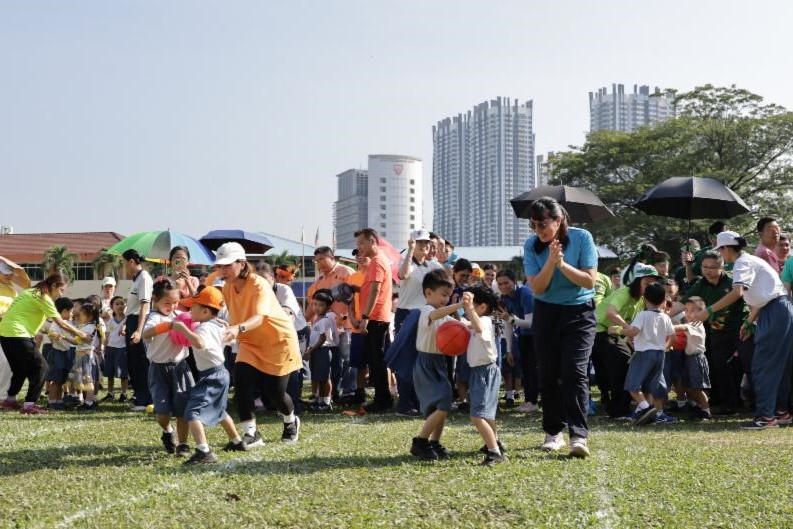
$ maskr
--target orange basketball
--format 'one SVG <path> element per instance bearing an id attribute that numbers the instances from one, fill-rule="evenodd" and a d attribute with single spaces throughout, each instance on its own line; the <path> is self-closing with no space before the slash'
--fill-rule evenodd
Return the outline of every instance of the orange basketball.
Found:
<path id="1" fill-rule="evenodd" d="M 450 356 L 458 356 L 466 352 L 470 337 L 470 333 L 467 327 L 458 321 L 448 321 L 439 326 L 436 335 L 436 341 L 439 351 L 445 355 Z"/>

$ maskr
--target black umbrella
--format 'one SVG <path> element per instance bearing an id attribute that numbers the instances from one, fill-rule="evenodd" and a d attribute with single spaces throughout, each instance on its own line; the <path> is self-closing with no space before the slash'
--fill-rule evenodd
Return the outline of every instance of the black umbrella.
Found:
<path id="1" fill-rule="evenodd" d="M 647 191 L 634 203 L 634 207 L 648 214 L 653 215 L 684 219 L 688 219 L 688 230 L 690 235 L 691 219 L 728 218 L 749 212 L 749 208 L 743 200 L 729 188 L 722 183 L 714 179 L 702 177 L 671 177 Z"/>
<path id="2" fill-rule="evenodd" d="M 235 229 L 229 230 L 213 230 L 204 235 L 200 240 L 205 246 L 213 250 L 217 250 L 223 243 L 230 242 L 236 242 L 243 246 L 246 253 L 255 254 L 262 254 L 274 247 L 271 241 L 266 237 L 261 234 Z"/>
<path id="3" fill-rule="evenodd" d="M 567 210 L 571 223 L 587 223 L 609 218 L 614 216 L 608 207 L 592 192 L 586 189 L 562 185 L 558 186 L 541 186 L 509 200 L 517 217 L 526 219 L 530 219 L 530 207 L 533 202 L 542 197 L 550 197 L 555 199 Z"/>

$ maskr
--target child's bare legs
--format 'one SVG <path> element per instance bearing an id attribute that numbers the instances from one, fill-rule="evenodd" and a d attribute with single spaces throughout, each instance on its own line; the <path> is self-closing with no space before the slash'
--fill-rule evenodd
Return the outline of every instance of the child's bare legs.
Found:
<path id="1" fill-rule="evenodd" d="M 522 387 L 522 379 L 518 377 L 514 377 L 513 380 L 513 385 L 511 389 L 512 389 L 516 392 L 518 392 Z M 524 394 L 524 398 L 525 400 L 525 396 Z"/>
<path id="2" fill-rule="evenodd" d="M 320 382 L 311 380 L 311 384 L 312 392 L 312 398 L 316 398 L 320 397 Z"/>
<path id="3" fill-rule="evenodd" d="M 51 380 L 48 390 L 48 398 L 50 402 L 55 402 L 62 399 L 62 395 L 63 389 L 62 384 Z"/>
<path id="4" fill-rule="evenodd" d="M 166 432 L 172 432 L 173 430 L 170 423 L 171 418 L 170 414 L 156 414 L 156 420 L 159 426 Z"/>
<path id="5" fill-rule="evenodd" d="M 702 410 L 709 410 L 709 402 L 707 394 L 701 389 L 686 389 L 687 393 L 690 398 L 695 401 L 698 407 Z"/>
<path id="6" fill-rule="evenodd" d="M 459 398 L 461 402 L 467 402 L 468 392 L 469 386 L 467 382 L 459 381 L 456 384 L 457 389 Z"/>
<path id="7" fill-rule="evenodd" d="M 189 431 L 194 440 L 197 445 L 207 445 L 207 442 L 204 428 L 202 423 L 198 420 L 191 420 L 188 424 Z M 233 427 L 233 421 L 232 424 Z M 225 424 L 224 427 L 225 430 Z"/>
<path id="8" fill-rule="evenodd" d="M 326 382 L 317 383 L 319 387 L 318 392 L 319 390 L 319 398 L 326 398 L 330 397 L 332 389 L 332 384 L 330 380 L 324 381 Z"/>
<path id="9" fill-rule="evenodd" d="M 182 417 L 178 417 L 176 420 L 177 428 L 177 440 L 179 444 L 186 444 L 189 431 L 189 428 L 186 420 Z"/>
<path id="10" fill-rule="evenodd" d="M 650 402 L 645 396 L 642 391 L 630 391 L 629 393 L 635 402 L 640 405 L 642 402 L 646 402 L 650 405 Z M 650 399 L 652 398 L 651 396 Z"/>
<path id="11" fill-rule="evenodd" d="M 114 391 L 114 382 L 115 380 L 113 376 L 109 376 L 108 378 L 107 376 L 107 394 L 112 395 Z"/>
<path id="12" fill-rule="evenodd" d="M 506 372 L 503 377 L 504 379 L 504 388 L 507 392 L 514 389 L 512 373 Z"/>
<path id="13" fill-rule="evenodd" d="M 120 379 L 121 393 L 122 395 L 126 395 L 128 388 L 128 378 L 122 378 Z"/>
<path id="14" fill-rule="evenodd" d="M 240 439 L 240 437 L 237 431 L 233 420 L 231 416 L 226 413 L 221 420 L 220 424 L 228 436 L 230 441 L 234 442 Z M 193 422 L 201 422 L 199 421 L 190 421 L 191 426 Z M 191 434 L 192 432 L 192 425 L 191 427 Z M 197 444 L 198 442 L 197 438 L 196 440 Z M 203 432 L 203 426 L 202 429 Z"/>
<path id="15" fill-rule="evenodd" d="M 495 424 L 495 421 L 489 420 L 479 417 L 471 417 L 472 422 L 485 442 L 486 445 L 489 450 L 497 450 L 497 436 Z"/>
<path id="16" fill-rule="evenodd" d="M 430 414 L 423 424 L 418 436 L 420 438 L 438 441 L 442 434 L 445 422 L 447 416 L 447 412 L 441 410 L 437 410 Z"/>

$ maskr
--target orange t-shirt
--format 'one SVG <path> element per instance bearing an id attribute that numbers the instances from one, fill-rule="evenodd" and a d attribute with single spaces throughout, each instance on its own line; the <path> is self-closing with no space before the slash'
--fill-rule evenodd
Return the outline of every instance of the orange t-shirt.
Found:
<path id="1" fill-rule="evenodd" d="M 354 273 L 353 269 L 343 264 L 337 263 L 329 274 L 320 276 L 309 288 L 308 293 L 308 299 L 311 300 L 315 291 L 321 289 L 330 289 L 339 284 L 348 282 L 347 279 Z M 342 319 L 342 317 L 348 314 L 348 306 L 344 303 L 336 301 L 331 305 L 331 309 L 337 316 L 337 322 L 342 326 L 350 329 L 351 325 L 348 319 Z M 306 310 L 306 317 L 307 321 L 313 318 L 314 314 L 309 305 Z"/>
<path id="2" fill-rule="evenodd" d="M 302 364 L 297 335 L 292 320 L 280 305 L 269 283 L 257 274 L 251 274 L 241 292 L 237 292 L 232 282 L 226 283 L 223 289 L 224 299 L 229 311 L 230 325 L 237 325 L 256 315 L 264 315 L 263 324 L 238 336 L 239 350 L 236 361 L 246 363 L 267 374 L 277 376 L 287 375 L 300 368 Z"/>
<path id="3" fill-rule="evenodd" d="M 355 272 L 347 278 L 347 283 L 353 286 L 361 287 L 363 283 L 364 279 L 364 273 L 359 270 Z M 355 293 L 354 298 L 355 315 L 356 319 L 360 319 L 361 315 L 360 298 L 360 293 Z M 356 333 L 360 333 L 361 331 L 350 325 L 351 332 Z"/>
<path id="4" fill-rule="evenodd" d="M 381 250 L 372 258 L 361 287 L 361 310 L 365 310 L 367 306 L 372 282 L 380 282 L 380 287 L 376 299 L 371 311 L 368 315 L 370 320 L 384 322 L 388 322 L 391 320 L 392 298 L 392 278 L 390 264 Z"/>

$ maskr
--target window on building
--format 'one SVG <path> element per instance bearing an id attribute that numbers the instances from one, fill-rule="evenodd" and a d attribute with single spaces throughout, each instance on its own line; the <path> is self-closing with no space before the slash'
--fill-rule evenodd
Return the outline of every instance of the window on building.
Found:
<path id="1" fill-rule="evenodd" d="M 410 206 L 410 211 L 413 212 L 415 211 L 415 206 Z"/>
<path id="2" fill-rule="evenodd" d="M 386 191 L 386 187 L 382 186 L 381 185 L 380 190 L 381 192 L 385 193 Z"/>
<path id="3" fill-rule="evenodd" d="M 90 263 L 78 263 L 73 266 L 72 270 L 75 280 L 94 280 L 94 266 Z"/>
<path id="4" fill-rule="evenodd" d="M 386 178 L 380 178 L 380 182 L 382 183 L 386 183 Z"/>
<path id="5" fill-rule="evenodd" d="M 415 229 L 415 224 L 411 224 L 410 227 L 412 230 Z"/>
<path id="6" fill-rule="evenodd" d="M 415 220 L 415 215 L 410 215 L 410 220 Z"/>
<path id="7" fill-rule="evenodd" d="M 386 223 L 380 223 L 380 227 L 381 229 L 385 229 L 386 227 Z"/>
<path id="8" fill-rule="evenodd" d="M 415 185 L 415 180 L 413 179 L 410 180 L 410 185 Z"/>
<path id="9" fill-rule="evenodd" d="M 386 196 L 385 195 L 381 195 L 380 197 L 380 201 L 383 202 L 387 201 L 386 200 Z"/>
<path id="10" fill-rule="evenodd" d="M 40 281 L 44 279 L 44 275 L 41 266 L 36 264 L 32 264 L 20 263 L 20 265 L 25 271 L 28 275 L 32 282 Z"/>
<path id="11" fill-rule="evenodd" d="M 386 214 L 382 213 L 380 215 L 381 220 L 382 219 L 386 219 Z"/>
<path id="12" fill-rule="evenodd" d="M 413 203 L 415 202 L 415 197 L 410 197 L 410 202 Z"/>
<path id="13" fill-rule="evenodd" d="M 410 193 L 413 194 L 415 193 L 415 188 L 410 188 Z"/>
<path id="14" fill-rule="evenodd" d="M 384 205 L 380 205 L 380 209 L 382 210 L 386 210 L 386 206 Z"/>

